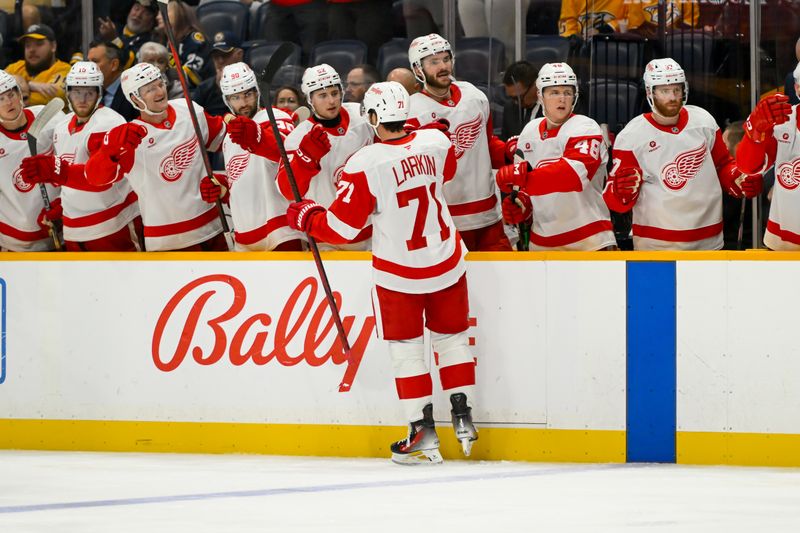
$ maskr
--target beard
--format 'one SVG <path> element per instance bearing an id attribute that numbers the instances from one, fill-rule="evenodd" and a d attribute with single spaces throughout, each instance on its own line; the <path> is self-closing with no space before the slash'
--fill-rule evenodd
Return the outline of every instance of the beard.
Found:
<path id="1" fill-rule="evenodd" d="M 48 68 L 53 64 L 54 60 L 54 54 L 55 53 L 51 52 L 37 62 L 33 63 L 25 59 L 25 68 L 29 75 L 34 76 L 42 72 Z"/>
<path id="2" fill-rule="evenodd" d="M 654 101 L 654 107 L 657 113 L 662 116 L 668 118 L 672 118 L 678 115 L 682 107 L 680 103 L 673 109 L 668 108 L 664 106 L 658 102 Z"/>
<path id="3" fill-rule="evenodd" d="M 425 74 L 425 78 L 426 84 L 430 87 L 437 89 L 445 90 L 450 88 L 452 81 L 449 74 L 443 83 L 437 78 Z"/>

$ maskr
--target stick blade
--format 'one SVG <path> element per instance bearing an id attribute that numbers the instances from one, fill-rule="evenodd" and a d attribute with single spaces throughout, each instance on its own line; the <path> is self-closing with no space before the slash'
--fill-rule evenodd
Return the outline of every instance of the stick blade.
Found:
<path id="1" fill-rule="evenodd" d="M 64 107 L 64 101 L 59 98 L 52 98 L 36 116 L 27 133 L 30 137 L 38 138 L 41 132 L 47 124 L 56 116 L 61 113 Z"/>
<path id="2" fill-rule="evenodd" d="M 272 54 L 266 66 L 261 73 L 259 77 L 260 82 L 269 85 L 272 81 L 279 68 L 283 65 L 286 60 L 294 51 L 294 46 L 292 43 L 284 41 L 280 45 Z"/>

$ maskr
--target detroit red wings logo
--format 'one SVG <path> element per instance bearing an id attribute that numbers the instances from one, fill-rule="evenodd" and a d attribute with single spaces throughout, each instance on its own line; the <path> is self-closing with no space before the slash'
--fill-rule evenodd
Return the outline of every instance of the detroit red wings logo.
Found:
<path id="1" fill-rule="evenodd" d="M 160 173 L 162 178 L 166 181 L 173 182 L 181 178 L 184 172 L 189 166 L 193 160 L 197 151 L 198 145 L 196 138 L 191 139 L 175 148 L 162 162 L 160 166 Z"/>
<path id="2" fill-rule="evenodd" d="M 782 186 L 788 190 L 792 190 L 796 188 L 800 185 L 800 158 L 799 158 L 792 161 L 781 164 L 778 168 L 776 172 L 777 177 Z"/>
<path id="3" fill-rule="evenodd" d="M 16 189 L 21 192 L 25 193 L 31 190 L 35 185 L 24 182 L 21 177 L 21 168 L 17 168 L 14 172 L 12 177 L 13 183 Z"/>
<path id="4" fill-rule="evenodd" d="M 226 169 L 228 182 L 232 184 L 239 179 L 246 169 L 249 163 L 250 155 L 249 151 L 232 157 L 226 164 Z"/>
<path id="5" fill-rule="evenodd" d="M 480 134 L 482 125 L 481 116 L 480 114 L 468 122 L 463 123 L 456 127 L 451 134 L 451 140 L 455 148 L 456 159 L 460 159 L 465 152 L 473 147 Z"/>
<path id="6" fill-rule="evenodd" d="M 688 181 L 695 177 L 697 173 L 702 166 L 706 155 L 706 145 L 704 143 L 697 148 L 682 153 L 677 156 L 674 162 L 669 163 L 663 168 L 661 173 L 662 181 L 668 189 L 676 191 L 682 189 Z"/>

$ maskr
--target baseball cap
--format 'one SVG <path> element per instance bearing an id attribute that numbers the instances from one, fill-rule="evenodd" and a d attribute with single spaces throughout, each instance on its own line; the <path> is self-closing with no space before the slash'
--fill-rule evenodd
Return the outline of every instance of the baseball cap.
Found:
<path id="1" fill-rule="evenodd" d="M 24 39 L 29 38 L 40 40 L 46 39 L 52 41 L 56 40 L 55 34 L 52 28 L 44 24 L 33 24 L 27 28 L 26 33 L 19 37 L 18 41 L 22 42 Z"/>
<path id="2" fill-rule="evenodd" d="M 231 31 L 222 31 L 215 34 L 213 40 L 212 48 L 211 52 L 219 51 L 227 54 L 238 48 L 243 48 L 242 43 L 237 34 Z"/>
<path id="3" fill-rule="evenodd" d="M 146 8 L 155 14 L 156 13 L 158 12 L 158 8 L 157 1 L 155 0 L 136 0 L 136 4 L 137 3 Z"/>

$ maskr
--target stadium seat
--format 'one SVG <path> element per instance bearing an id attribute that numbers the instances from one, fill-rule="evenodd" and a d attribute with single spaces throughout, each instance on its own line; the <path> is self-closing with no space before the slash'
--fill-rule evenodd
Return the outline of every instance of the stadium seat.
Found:
<path id="1" fill-rule="evenodd" d="M 610 131 L 617 133 L 633 118 L 641 113 L 641 98 L 643 93 L 637 83 L 617 80 L 595 80 L 588 83 L 589 116 L 600 124 L 607 123 Z"/>
<path id="2" fill-rule="evenodd" d="M 258 9 L 255 15 L 250 17 L 250 23 L 248 39 L 253 40 L 260 40 L 268 37 L 263 33 L 269 13 L 270 3 L 265 1 Z"/>
<path id="3" fill-rule="evenodd" d="M 493 83 L 498 81 L 500 72 L 505 68 L 505 48 L 503 42 L 495 38 L 485 37 L 471 37 L 456 40 L 455 47 L 456 64 L 455 73 L 457 79 L 464 80 L 474 83 Z"/>
<path id="4" fill-rule="evenodd" d="M 304 66 L 286 64 L 279 69 L 276 74 L 271 85 L 273 92 L 281 86 L 286 85 L 293 86 L 299 88 L 301 84 L 303 74 L 305 70 Z M 271 95 L 272 98 L 275 95 Z"/>
<path id="5" fill-rule="evenodd" d="M 203 32 L 211 39 L 217 33 L 223 31 L 232 31 L 238 35 L 241 40 L 245 40 L 247 35 L 249 19 L 249 6 L 239 2 L 223 1 L 212 1 L 198 6 L 196 10 L 196 14 L 198 22 Z"/>
<path id="6" fill-rule="evenodd" d="M 326 63 L 333 67 L 344 81 L 348 72 L 356 65 L 365 63 L 367 58 L 367 45 L 361 41 L 355 40 L 332 40 L 317 43 L 312 50 L 309 65 L 311 66 Z"/>
<path id="7" fill-rule="evenodd" d="M 676 31 L 671 33 L 666 37 L 665 48 L 665 55 L 674 59 L 681 65 L 687 74 L 705 74 L 710 73 L 713 44 L 713 37 L 711 33 L 700 31 Z"/>
<path id="8" fill-rule="evenodd" d="M 260 74 L 268 62 L 274 51 L 283 43 L 279 42 L 251 41 L 251 45 L 247 50 L 245 56 L 245 62 L 250 65 L 255 72 Z M 284 63 L 284 65 L 298 65 L 300 61 L 301 51 L 299 47 L 293 43 L 289 43 L 293 48 L 293 52 Z"/>
<path id="9" fill-rule="evenodd" d="M 526 40 L 525 59 L 531 63 L 538 71 L 544 63 L 568 62 L 570 46 L 568 39 L 555 35 L 527 35 Z"/>
<path id="10" fill-rule="evenodd" d="M 380 74 L 382 79 L 385 79 L 388 73 L 392 70 L 399 67 L 409 68 L 408 51 L 411 40 L 403 38 L 393 38 L 382 45 L 378 52 L 376 67 Z"/>
<path id="11" fill-rule="evenodd" d="M 634 34 L 614 35 L 610 34 L 602 35 L 591 37 L 590 43 L 591 65 L 591 76 L 594 80 L 603 79 L 638 80 L 643 76 L 646 39 Z"/>

